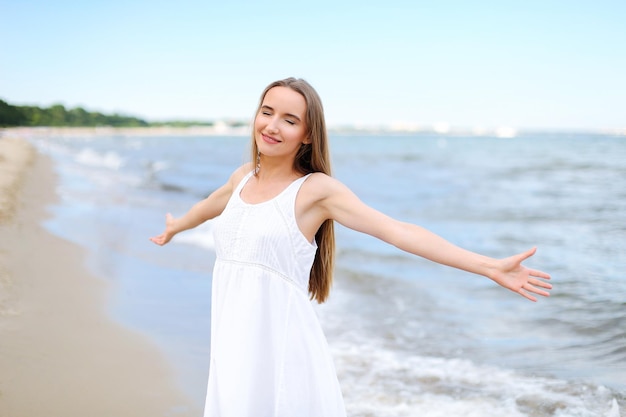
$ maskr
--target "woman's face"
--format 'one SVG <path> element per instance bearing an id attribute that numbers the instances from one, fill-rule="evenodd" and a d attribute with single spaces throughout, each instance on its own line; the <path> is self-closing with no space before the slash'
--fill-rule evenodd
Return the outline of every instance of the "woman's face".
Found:
<path id="1" fill-rule="evenodd" d="M 294 157 L 303 143 L 310 143 L 306 135 L 306 125 L 305 121 L 306 107 L 306 102 L 303 96 L 297 92 L 287 87 L 278 86 L 270 89 L 266 94 L 254 122 L 255 141 L 260 153 L 267 157 Z"/>

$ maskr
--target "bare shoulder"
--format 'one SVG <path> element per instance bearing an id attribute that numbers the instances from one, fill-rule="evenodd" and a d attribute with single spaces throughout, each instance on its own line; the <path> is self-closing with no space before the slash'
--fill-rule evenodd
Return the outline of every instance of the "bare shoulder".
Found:
<path id="1" fill-rule="evenodd" d="M 342 192 L 349 191 L 347 187 L 340 181 L 335 178 L 320 172 L 315 172 L 310 175 L 303 185 L 303 191 L 317 201 L 325 199 Z"/>
<path id="2" fill-rule="evenodd" d="M 333 185 L 333 183 L 337 181 L 332 177 L 324 173 L 320 172 L 311 173 L 303 185 L 307 192 L 313 192 L 317 193 L 322 191 L 328 187 Z"/>
<path id="3" fill-rule="evenodd" d="M 322 173 L 313 173 L 303 185 L 303 196 L 302 203 L 303 211 L 310 210 L 323 220 L 330 219 L 337 221 L 342 224 L 360 231 L 367 230 L 366 224 L 372 219 L 370 210 L 349 188 L 339 180 Z"/>
<path id="4" fill-rule="evenodd" d="M 242 165 L 235 170 L 231 175 L 228 182 L 233 189 L 237 186 L 246 175 L 252 171 L 253 167 L 251 161 Z"/>

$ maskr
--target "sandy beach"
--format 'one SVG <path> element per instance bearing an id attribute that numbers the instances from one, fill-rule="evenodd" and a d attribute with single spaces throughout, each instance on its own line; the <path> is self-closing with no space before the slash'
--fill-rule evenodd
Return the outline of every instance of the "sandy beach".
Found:
<path id="1" fill-rule="evenodd" d="M 109 289 L 107 281 L 89 273 L 84 265 L 85 253 L 82 248 L 48 233 L 41 225 L 48 215 L 46 207 L 55 201 L 55 177 L 52 163 L 47 157 L 37 154 L 27 141 L 2 137 L 0 141 L 0 417 L 52 417 L 197 416 L 202 412 L 191 408 L 190 402 L 176 385 L 175 376 L 162 355 L 148 339 L 114 322 L 106 316 L 105 305 Z"/>

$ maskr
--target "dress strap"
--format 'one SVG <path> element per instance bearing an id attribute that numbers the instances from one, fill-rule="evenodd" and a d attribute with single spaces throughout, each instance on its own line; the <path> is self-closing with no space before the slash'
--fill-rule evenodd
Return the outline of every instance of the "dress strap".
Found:
<path id="1" fill-rule="evenodd" d="M 293 213 L 295 208 L 295 203 L 297 195 L 304 182 L 311 174 L 307 174 L 295 180 L 290 184 L 277 196 L 276 200 L 280 202 L 286 212 Z"/>
<path id="2" fill-rule="evenodd" d="M 233 193 L 233 197 L 237 196 L 239 201 L 250 206 L 257 206 L 272 202 L 283 201 L 287 201 L 288 206 L 293 206 L 295 202 L 295 198 L 302 184 L 310 174 L 305 175 L 293 181 L 277 195 L 270 199 L 259 203 L 247 203 L 241 199 L 240 195 L 242 190 L 253 175 L 255 171 L 252 171 L 245 175 L 236 188 Z"/>
<path id="3" fill-rule="evenodd" d="M 312 174 L 310 173 L 301 177 L 294 181 L 287 187 L 288 189 L 286 193 L 284 194 L 288 194 L 293 195 L 294 199 L 297 194 L 305 180 Z"/>
<path id="4" fill-rule="evenodd" d="M 251 177 L 254 173 L 254 171 L 250 171 L 249 173 L 245 175 L 237 186 L 233 193 L 234 195 L 238 195 L 247 182 Z"/>

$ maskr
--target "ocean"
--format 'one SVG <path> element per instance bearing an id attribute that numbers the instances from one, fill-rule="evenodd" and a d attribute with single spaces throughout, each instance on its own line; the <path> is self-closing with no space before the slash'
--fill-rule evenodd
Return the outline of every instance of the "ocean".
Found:
<path id="1" fill-rule="evenodd" d="M 371 237 L 338 226 L 335 283 L 328 302 L 316 308 L 333 353 L 349 417 L 456 416 L 613 417 L 616 405 L 626 411 L 626 138 L 609 134 L 525 133 L 508 139 L 467 135 L 364 133 L 330 134 L 334 174 L 368 204 L 396 218 L 423 226 L 460 246 L 494 257 L 505 257 L 537 246 L 538 252 L 526 265 L 552 274 L 552 296 L 533 303 L 478 276 L 444 267 L 402 252 Z M 210 292 L 214 256 L 210 222 L 180 235 L 163 248 L 147 240 L 163 231 L 165 212 L 178 216 L 225 182 L 233 170 L 248 160 L 248 136 L 95 136 L 71 137 L 34 135 L 30 140 L 57 164 L 59 200 L 52 206 L 46 229 L 88 249 L 88 267 L 112 285 L 106 306 L 111 318 L 151 339 L 173 366 L 180 385 L 196 408 L 204 404 L 210 343 Z"/>

